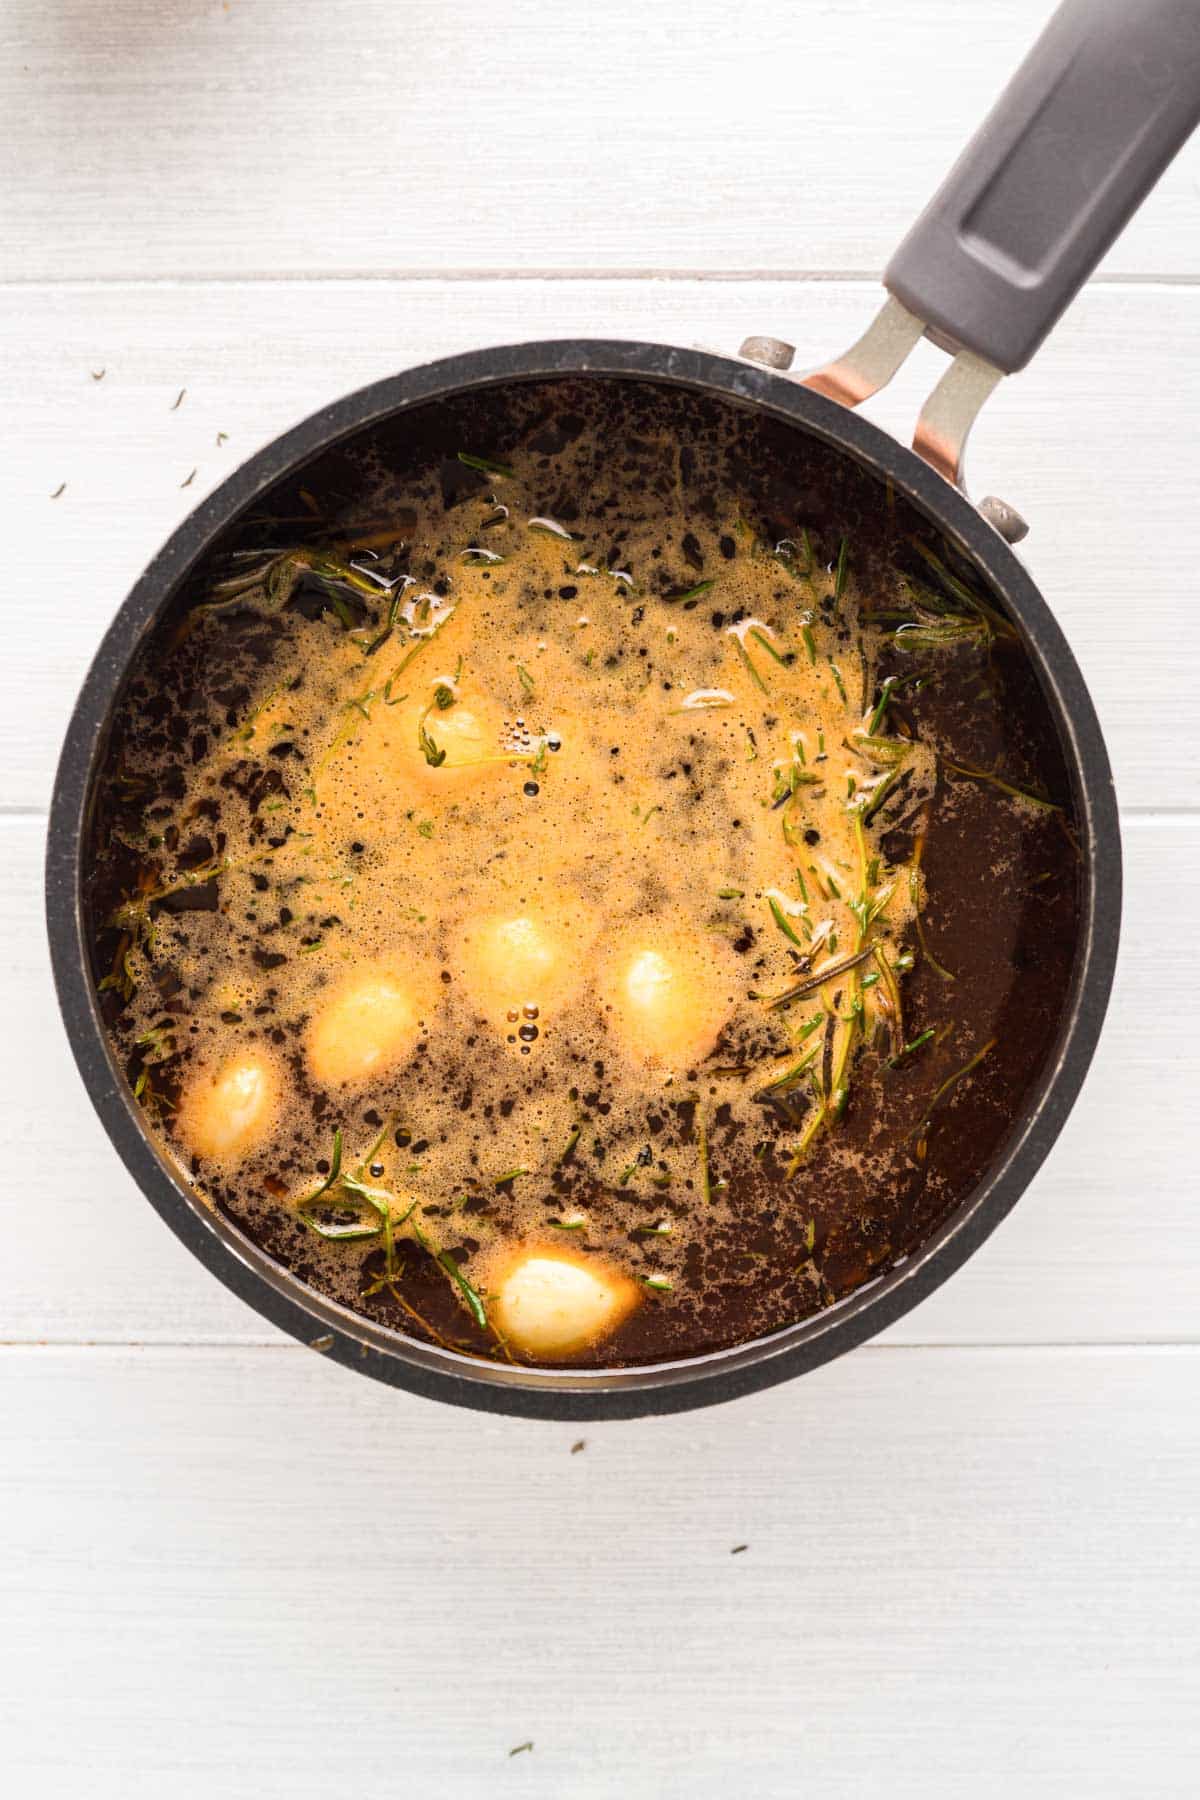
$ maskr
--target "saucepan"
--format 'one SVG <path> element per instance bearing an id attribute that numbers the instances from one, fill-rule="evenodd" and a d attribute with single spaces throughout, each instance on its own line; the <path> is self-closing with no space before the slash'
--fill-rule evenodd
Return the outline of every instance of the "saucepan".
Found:
<path id="1" fill-rule="evenodd" d="M 1101 1031 L 1117 954 L 1122 862 L 1116 801 L 1101 729 L 1078 667 L 1046 601 L 1012 547 L 1026 529 L 1014 509 L 991 497 L 973 504 L 963 485 L 963 447 L 978 409 L 1003 377 L 1022 368 L 1200 118 L 1200 7 L 1192 0 L 1067 0 L 887 268 L 880 313 L 851 350 L 806 376 L 790 372 L 791 348 L 776 338 L 752 334 L 732 356 L 647 343 L 599 340 L 535 342 L 459 355 L 390 377 L 322 409 L 255 456 L 194 511 L 145 570 L 106 634 L 84 684 L 66 735 L 51 808 L 47 862 L 47 917 L 58 996 L 74 1054 L 93 1103 L 131 1176 L 173 1230 L 214 1274 L 280 1327 L 339 1362 L 414 1392 L 487 1410 L 561 1419 L 653 1414 L 725 1400 L 817 1367 L 891 1324 L 944 1281 L 982 1243 L 1033 1179 L 1077 1096 Z M 320 461 L 382 429 L 395 436 L 440 407 L 530 384 L 583 381 L 677 389 L 770 421 L 770 430 L 899 499 L 930 524 L 1006 613 L 1022 639 L 1060 738 L 1079 827 L 1080 926 L 1071 985 L 1053 1052 L 994 1164 L 916 1254 L 836 1305 L 770 1337 L 690 1361 L 606 1371 L 541 1370 L 485 1363 L 403 1337 L 324 1298 L 267 1257 L 229 1220 L 199 1202 L 149 1139 L 125 1074 L 112 1060 L 99 1014 L 83 901 L 91 816 L 115 705 L 139 649 L 198 564 L 252 512 Z M 922 336 L 952 359 L 920 412 L 911 449 L 863 419 L 854 408 L 888 381 Z"/>

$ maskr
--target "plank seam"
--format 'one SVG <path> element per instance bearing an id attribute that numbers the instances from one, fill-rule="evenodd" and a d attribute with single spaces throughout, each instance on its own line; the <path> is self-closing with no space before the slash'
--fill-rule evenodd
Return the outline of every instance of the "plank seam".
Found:
<path id="1" fill-rule="evenodd" d="M 883 271 L 856 269 L 686 268 L 633 266 L 618 268 L 549 268 L 461 267 L 402 269 L 359 269 L 317 272 L 293 269 L 231 273 L 199 272 L 135 276 L 101 273 L 55 276 L 43 274 L 0 278 L 0 292 L 98 287 L 147 288 L 298 284 L 399 283 L 451 283 L 484 285 L 506 283 L 682 283 L 841 284 L 879 288 Z M 1159 288 L 1172 291 L 1200 286 L 1200 273 L 1133 272 L 1096 275 L 1085 285 L 1089 288 Z"/>

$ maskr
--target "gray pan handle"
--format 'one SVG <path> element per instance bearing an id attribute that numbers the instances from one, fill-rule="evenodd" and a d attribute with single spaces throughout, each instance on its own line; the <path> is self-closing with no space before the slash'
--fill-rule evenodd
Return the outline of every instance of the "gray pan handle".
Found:
<path id="1" fill-rule="evenodd" d="M 899 247 L 884 274 L 885 287 L 950 349 L 967 349 L 1007 374 L 1024 366 L 1200 120 L 1200 0 L 1065 0 L 934 198 Z"/>

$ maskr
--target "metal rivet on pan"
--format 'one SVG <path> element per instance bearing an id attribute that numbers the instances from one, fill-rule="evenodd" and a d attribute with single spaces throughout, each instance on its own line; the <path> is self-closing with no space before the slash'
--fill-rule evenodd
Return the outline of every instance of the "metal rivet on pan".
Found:
<path id="1" fill-rule="evenodd" d="M 795 355 L 795 346 L 775 337 L 751 335 L 742 342 L 739 353 L 741 357 L 775 369 L 784 370 L 790 368 Z"/>
<path id="2" fill-rule="evenodd" d="M 1027 536 L 1030 527 L 1016 509 L 997 497 L 988 495 L 978 502 L 978 512 L 1010 545 L 1019 542 Z"/>

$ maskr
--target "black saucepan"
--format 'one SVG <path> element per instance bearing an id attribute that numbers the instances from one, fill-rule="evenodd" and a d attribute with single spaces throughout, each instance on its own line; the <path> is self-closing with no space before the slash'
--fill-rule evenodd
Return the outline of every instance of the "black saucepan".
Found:
<path id="1" fill-rule="evenodd" d="M 379 382 L 320 411 L 252 459 L 193 513 L 151 563 L 116 616 L 89 671 L 67 733 L 53 797 L 47 857 L 47 907 L 54 972 L 70 1041 L 89 1093 L 123 1161 L 151 1203 L 210 1270 L 276 1324 L 340 1362 L 412 1391 L 488 1410 L 565 1419 L 659 1413 L 729 1399 L 815 1367 L 878 1332 L 939 1285 L 983 1241 L 1026 1188 L 1059 1132 L 1086 1073 L 1107 1006 L 1118 941 L 1121 867 L 1117 809 L 1104 741 L 1081 675 L 1053 615 L 1010 546 L 1024 528 L 1012 510 L 993 499 L 974 506 L 961 486 L 962 445 L 977 408 L 1002 375 L 1021 368 L 1200 117 L 1200 13 L 1191 0 L 1067 0 L 887 272 L 888 299 L 875 323 L 849 354 L 802 380 L 786 373 L 790 349 L 773 339 L 748 338 L 737 358 L 648 344 L 594 340 L 531 343 L 457 356 Z M 374 431 L 398 434 L 442 405 L 524 384 L 585 380 L 680 389 L 767 420 L 774 435 L 841 464 L 913 508 L 973 570 L 1018 628 L 1060 738 L 1081 838 L 1081 918 L 1073 976 L 1056 1043 L 1026 1107 L 986 1174 L 916 1254 L 832 1308 L 767 1338 L 686 1362 L 601 1371 L 537 1370 L 480 1362 L 401 1336 L 322 1297 L 266 1256 L 230 1221 L 200 1203 L 151 1142 L 124 1074 L 114 1063 L 99 1016 L 83 903 L 91 814 L 115 705 L 139 648 L 213 546 L 303 472 Z M 922 413 L 910 451 L 851 410 L 887 380 L 922 334 L 954 357 Z"/>

